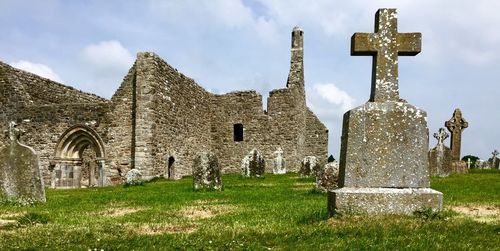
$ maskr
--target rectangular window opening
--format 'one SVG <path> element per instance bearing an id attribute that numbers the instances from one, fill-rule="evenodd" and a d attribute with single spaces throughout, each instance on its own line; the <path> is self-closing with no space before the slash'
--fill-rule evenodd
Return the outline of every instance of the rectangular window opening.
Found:
<path id="1" fill-rule="evenodd" d="M 233 130 L 234 141 L 237 142 L 243 141 L 243 125 L 239 123 L 238 124 L 234 124 L 234 132 Z"/>

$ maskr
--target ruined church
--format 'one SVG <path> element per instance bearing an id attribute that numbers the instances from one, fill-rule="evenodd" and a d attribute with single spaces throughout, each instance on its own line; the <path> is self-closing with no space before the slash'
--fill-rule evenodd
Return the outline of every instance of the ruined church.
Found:
<path id="1" fill-rule="evenodd" d="M 145 178 L 161 177 L 177 179 L 191 174 L 192 161 L 197 153 L 208 150 L 217 155 L 223 173 L 235 173 L 240 171 L 241 161 L 248 152 L 255 148 L 262 153 L 266 160 L 266 169 L 271 169 L 273 153 L 277 148 L 282 148 L 288 171 L 297 171 L 304 156 L 315 156 L 326 163 L 327 153 L 328 130 L 306 105 L 303 56 L 303 32 L 299 27 L 292 30 L 291 63 L 286 88 L 273 90 L 269 94 L 266 111 L 262 109 L 262 96 L 254 91 L 238 91 L 220 95 L 209 92 L 168 64 L 154 53 L 146 52 L 137 54 L 137 59 L 110 100 L 78 90 L 12 67 L 0 61 L 0 123 L 2 131 L 7 131 L 10 122 L 14 121 L 22 132 L 21 141 L 35 150 L 39 157 L 45 185 L 55 187 L 79 187 L 112 185 L 121 183 L 126 173 L 131 169 L 139 169 Z M 0 148 L 8 143 L 8 137 L 2 137 Z"/>

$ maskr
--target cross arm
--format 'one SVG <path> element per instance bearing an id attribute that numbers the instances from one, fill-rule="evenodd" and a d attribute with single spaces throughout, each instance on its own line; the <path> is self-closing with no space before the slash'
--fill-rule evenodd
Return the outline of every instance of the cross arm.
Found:
<path id="1" fill-rule="evenodd" d="M 354 56 L 376 55 L 378 49 L 374 47 L 370 41 L 370 33 L 354 33 L 352 37 L 351 38 L 351 55 Z"/>
<path id="2" fill-rule="evenodd" d="M 397 36 L 397 45 L 398 55 L 405 56 L 412 56 L 416 55 L 421 52 L 421 40 L 422 36 L 421 33 L 398 33 Z"/>

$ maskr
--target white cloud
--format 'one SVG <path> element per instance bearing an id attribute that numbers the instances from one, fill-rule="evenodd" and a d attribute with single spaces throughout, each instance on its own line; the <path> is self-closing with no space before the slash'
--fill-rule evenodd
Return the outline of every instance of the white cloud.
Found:
<path id="1" fill-rule="evenodd" d="M 340 110 L 344 112 L 350 109 L 354 106 L 354 99 L 346 92 L 338 88 L 335 84 L 331 83 L 325 84 L 317 84 L 313 85 L 313 90 L 322 98 L 327 101 L 330 105 L 334 105 L 336 108 L 336 110 Z"/>
<path id="2" fill-rule="evenodd" d="M 82 60 L 91 65 L 95 68 L 103 70 L 126 70 L 131 67 L 134 61 L 134 58 L 130 52 L 125 48 L 122 45 L 119 41 L 113 40 L 108 41 L 102 41 L 95 44 L 90 44 L 84 48 L 81 54 Z"/>
<path id="3" fill-rule="evenodd" d="M 52 80 L 58 82 L 62 82 L 62 80 L 49 66 L 42 64 L 34 63 L 27 61 L 22 60 L 15 62 L 11 63 L 12 66 L 19 69 L 27 71 L 32 73 Z"/>
<path id="4" fill-rule="evenodd" d="M 135 58 L 132 55 L 119 41 L 111 40 L 91 44 L 82 49 L 80 57 L 84 64 L 82 71 L 85 75 L 85 78 L 82 83 L 85 87 L 81 89 L 91 89 L 99 95 L 106 97 L 111 97 L 111 96 L 122 81 L 127 72 L 132 66 Z"/>

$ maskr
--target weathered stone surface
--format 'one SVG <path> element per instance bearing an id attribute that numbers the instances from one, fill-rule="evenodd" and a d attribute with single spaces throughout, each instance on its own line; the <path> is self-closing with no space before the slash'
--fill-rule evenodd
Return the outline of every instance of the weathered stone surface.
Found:
<path id="1" fill-rule="evenodd" d="M 373 65 L 372 86 L 370 100 L 372 102 L 379 102 L 390 101 L 399 102 L 398 69 L 398 56 L 413 56 L 418 54 L 421 50 L 421 33 L 398 33 L 397 26 L 397 14 L 395 9 L 379 9 L 376 14 L 375 19 L 376 26 L 375 33 L 354 33 L 351 39 L 351 55 L 356 56 L 374 56 Z"/>
<path id="2" fill-rule="evenodd" d="M 326 164 L 325 164 L 323 168 L 321 168 L 316 179 L 316 190 L 323 192 L 327 192 L 327 191 L 332 189 L 337 188 L 338 184 L 339 172 L 339 166 L 338 162 L 334 161 Z"/>
<path id="3" fill-rule="evenodd" d="M 317 157 L 315 156 L 307 156 L 305 157 L 304 157 L 301 164 L 301 168 L 299 172 L 300 175 L 305 176 L 317 177 L 318 174 L 321 168 L 320 163 Z"/>
<path id="4" fill-rule="evenodd" d="M 221 172 L 220 169 L 217 156 L 215 154 L 207 152 L 200 152 L 195 158 L 193 162 L 192 173 L 193 171 L 193 188 L 196 190 L 200 190 L 204 189 L 211 190 L 222 190 Z"/>
<path id="5" fill-rule="evenodd" d="M 285 159 L 283 156 L 283 151 L 281 147 L 277 147 L 279 148 L 274 152 L 273 167 L 273 173 L 276 174 L 285 174 L 286 172 L 286 164 Z"/>
<path id="6" fill-rule="evenodd" d="M 467 162 L 460 160 L 456 161 L 451 161 L 451 172 L 449 173 L 468 173 Z"/>
<path id="7" fill-rule="evenodd" d="M 137 185 L 143 183 L 144 181 L 141 171 L 140 171 L 137 169 L 132 169 L 128 171 L 126 175 L 125 184 L 132 185 Z"/>
<path id="8" fill-rule="evenodd" d="M 445 122 L 445 125 L 447 128 L 451 133 L 451 142 L 450 147 L 452 152 L 452 156 L 451 157 L 453 161 L 459 161 L 460 159 L 461 145 L 461 135 L 463 130 L 468 127 L 468 122 L 462 117 L 462 113 L 460 109 L 456 108 L 451 119 Z"/>
<path id="9" fill-rule="evenodd" d="M 492 152 L 492 157 L 488 160 L 491 169 L 499 169 L 500 163 L 500 159 L 497 157 L 499 153 L 496 149 Z"/>
<path id="10" fill-rule="evenodd" d="M 431 176 L 438 176 L 443 177 L 448 176 L 452 172 L 451 167 L 451 150 L 445 146 L 443 141 L 448 137 L 448 132 L 447 134 L 444 128 L 440 128 L 438 132 L 433 135 L 438 141 L 437 145 L 429 151 L 429 172 Z"/>
<path id="11" fill-rule="evenodd" d="M 442 207 L 442 193 L 429 189 L 428 156 L 428 131 L 425 111 L 407 103 L 399 98 L 397 61 L 399 55 L 414 55 L 420 52 L 421 40 L 421 33 L 397 33 L 396 9 L 380 9 L 376 15 L 376 33 L 355 33 L 352 38 L 352 55 L 370 55 L 374 56 L 373 65 L 372 93 L 369 102 L 344 114 L 340 160 L 339 189 L 328 190 L 328 208 L 330 215 L 341 213 L 393 214 L 409 214 L 418 209 L 429 208 L 439 211 Z"/>
<path id="12" fill-rule="evenodd" d="M 34 202 L 44 202 L 46 201 L 43 181 L 41 176 L 38 157 L 33 149 L 19 142 L 19 138 L 21 133 L 15 122 L 10 122 L 9 127 L 9 136 L 10 144 L 3 148 L 0 152 L 0 201 L 5 200 L 15 201 L 21 204 L 30 204 Z"/>
<path id="13" fill-rule="evenodd" d="M 340 163 L 340 186 L 353 187 L 404 187 L 421 188 L 429 186 L 429 177 L 427 165 L 428 133 L 426 118 L 426 112 L 407 103 L 399 102 L 369 102 L 361 106 L 348 111 L 344 116 Z"/>
<path id="14" fill-rule="evenodd" d="M 209 149 L 218 156 L 221 169 L 224 173 L 238 173 L 242 157 L 252 148 L 257 148 L 268 162 L 269 172 L 273 167 L 274 152 L 279 145 L 286 150 L 286 166 L 288 171 L 298 171 L 303 156 L 314 155 L 322 159 L 327 157 L 328 130 L 306 105 L 303 58 L 304 30 L 295 27 L 291 33 L 292 39 L 290 66 L 287 82 L 282 88 L 270 91 L 264 111 L 262 95 L 254 91 L 238 91 L 220 95 L 211 93 L 153 53 L 141 52 L 111 99 L 102 98 L 17 69 L 0 62 L 0 102 L 2 106 L 0 113 L 0 130 L 4 129 L 8 121 L 23 121 L 20 125 L 26 132 L 26 144 L 32 146 L 39 154 L 45 183 L 58 187 L 70 187 L 121 184 L 129 170 L 138 169 L 145 179 L 162 176 L 175 180 L 192 174 L 192 161 L 198 152 Z M 59 147 L 68 130 L 74 127 L 90 128 L 97 134 L 68 134 L 66 147 Z M 234 139 L 235 125 L 241 125 L 243 138 L 240 142 Z M 90 166 L 83 155 L 88 150 L 97 155 Z M 8 144 L 0 139 L 0 148 Z"/>
<path id="15" fill-rule="evenodd" d="M 241 163 L 241 165 L 242 175 L 246 177 L 260 177 L 264 175 L 265 169 L 265 160 L 261 153 L 255 149 L 253 149 L 244 157 Z"/>
<path id="16" fill-rule="evenodd" d="M 442 208 L 442 193 L 429 188 L 349 188 L 346 187 L 334 190 L 336 193 L 328 192 L 328 208 L 331 215 L 333 211 L 336 214 L 406 214 L 410 215 L 416 211 L 429 208 L 436 209 Z"/>

